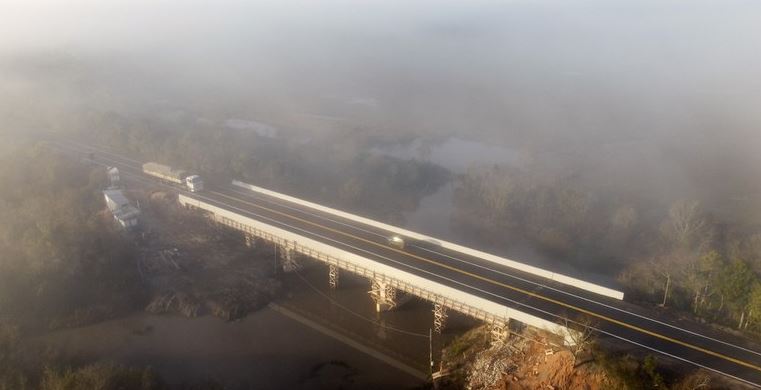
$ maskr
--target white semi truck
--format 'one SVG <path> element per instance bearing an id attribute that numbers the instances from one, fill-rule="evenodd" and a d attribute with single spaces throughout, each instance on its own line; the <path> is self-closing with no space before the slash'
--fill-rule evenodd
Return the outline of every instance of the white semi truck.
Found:
<path id="1" fill-rule="evenodd" d="M 153 162 L 149 162 L 142 165 L 144 173 L 172 183 L 183 185 L 188 188 L 191 192 L 198 192 L 203 190 L 204 186 L 201 177 L 197 175 L 189 175 L 186 171 L 173 168 L 169 166 Z"/>

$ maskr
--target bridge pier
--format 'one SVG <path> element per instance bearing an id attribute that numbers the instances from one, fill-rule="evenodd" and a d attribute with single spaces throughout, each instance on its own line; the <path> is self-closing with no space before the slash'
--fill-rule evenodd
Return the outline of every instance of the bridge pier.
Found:
<path id="1" fill-rule="evenodd" d="M 339 279 L 339 269 L 336 265 L 330 264 L 329 265 L 329 284 L 331 289 L 335 289 L 338 287 Z"/>
<path id="2" fill-rule="evenodd" d="M 434 318 L 434 330 L 437 334 L 441 334 L 446 323 L 446 320 L 448 316 L 447 312 L 447 308 L 441 304 L 435 303 L 433 308 Z"/>
<path id="3" fill-rule="evenodd" d="M 434 322 L 438 334 L 445 328 L 447 319 L 447 310 L 454 310 L 491 323 L 489 329 L 492 345 L 504 345 L 510 333 L 508 314 L 519 322 L 555 333 L 569 339 L 569 328 L 522 311 L 469 294 L 465 291 L 433 279 L 411 273 L 357 254 L 351 251 L 282 229 L 237 213 L 230 210 L 179 194 L 178 198 L 181 204 L 202 210 L 216 223 L 239 230 L 254 237 L 246 237 L 248 244 L 254 244 L 254 238 L 259 237 L 265 242 L 274 244 L 273 265 L 276 273 L 281 269 L 286 272 L 298 270 L 302 267 L 297 260 L 301 254 L 329 264 L 329 284 L 335 288 L 338 284 L 339 269 L 369 278 L 373 286 L 369 292 L 378 312 L 394 309 L 413 296 L 441 304 L 433 306 Z M 385 327 L 381 326 L 380 331 L 385 332 Z M 382 320 L 380 313 L 377 317 Z"/>
<path id="4" fill-rule="evenodd" d="M 251 248 L 255 248 L 256 246 L 256 237 L 252 236 L 254 235 L 248 234 L 246 232 L 245 237 L 245 241 L 246 247 Z"/>
<path id="5" fill-rule="evenodd" d="M 286 245 L 278 245 L 280 254 L 279 259 L 283 272 L 292 272 L 301 269 L 301 265 L 296 258 L 297 254 L 293 248 L 289 248 L 286 243 Z"/>
<path id="6" fill-rule="evenodd" d="M 491 345 L 494 347 L 498 347 L 502 345 L 507 341 L 509 334 L 509 327 L 507 322 L 493 322 L 489 325 L 489 329 L 491 337 Z"/>
<path id="7" fill-rule="evenodd" d="M 397 306 L 397 290 L 387 282 L 376 279 L 373 279 L 371 289 L 369 292 L 376 305 L 376 311 L 378 312 L 391 310 Z"/>

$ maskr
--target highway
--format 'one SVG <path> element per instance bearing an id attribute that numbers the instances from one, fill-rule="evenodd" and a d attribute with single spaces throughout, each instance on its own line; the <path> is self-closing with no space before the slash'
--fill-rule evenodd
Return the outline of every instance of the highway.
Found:
<path id="1" fill-rule="evenodd" d="M 565 285 L 559 285 L 486 260 L 441 247 L 433 243 L 406 238 L 407 245 L 402 249 L 390 247 L 385 240 L 394 233 L 274 197 L 228 185 L 224 186 L 210 186 L 202 193 L 194 194 L 177 187 L 171 187 L 176 191 L 220 207 L 339 248 L 436 282 L 521 311 L 562 324 L 583 322 L 582 317 L 588 319 L 588 325 L 603 337 L 610 337 L 700 367 L 719 373 L 752 386 L 761 387 L 761 349 L 735 337 L 710 330 L 696 323 L 677 322 L 660 318 L 657 314 L 614 299 L 604 297 Z M 54 142 L 53 147 L 67 153 L 94 154 L 94 162 L 119 168 L 122 174 L 157 185 L 158 183 L 142 173 L 141 162 L 100 148 L 69 142 Z"/>

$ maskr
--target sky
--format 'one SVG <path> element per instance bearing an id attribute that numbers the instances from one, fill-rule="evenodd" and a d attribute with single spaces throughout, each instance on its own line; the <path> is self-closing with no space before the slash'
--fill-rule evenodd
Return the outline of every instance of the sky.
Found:
<path id="1" fill-rule="evenodd" d="M 761 165 L 761 76 L 761 1 L 609 0 L 422 1 L 381 0 L 185 1 L 57 0 L 35 1 L 0 0 L 0 64 L 16 64 L 0 75 L 0 87 L 5 84 L 6 100 L 16 99 L 49 69 L 57 69 L 77 82 L 73 90 L 52 91 L 74 101 L 91 92 L 81 85 L 100 87 L 98 96 L 123 97 L 130 102 L 173 102 L 180 107 L 218 107 L 236 117 L 267 122 L 269 113 L 281 120 L 285 113 L 344 118 L 361 127 L 411 135 L 453 135 L 513 146 L 555 150 L 571 150 L 602 162 L 625 165 L 651 158 L 666 171 L 680 171 L 720 167 L 714 177 L 725 171 L 747 171 L 744 177 L 761 179 L 752 167 Z"/>

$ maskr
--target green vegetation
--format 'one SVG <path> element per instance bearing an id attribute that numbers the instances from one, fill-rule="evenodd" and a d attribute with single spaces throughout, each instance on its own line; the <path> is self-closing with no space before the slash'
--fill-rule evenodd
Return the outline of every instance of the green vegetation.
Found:
<path id="1" fill-rule="evenodd" d="M 158 130 L 153 126 L 133 123 L 125 117 L 103 117 L 97 132 L 87 133 L 82 136 L 137 158 L 162 162 L 199 172 L 209 179 L 227 183 L 234 178 L 342 208 L 362 212 L 386 220 L 398 220 L 403 212 L 415 209 L 420 198 L 433 192 L 449 179 L 448 171 L 434 164 L 416 160 L 403 160 L 359 151 L 369 147 L 363 143 L 370 141 L 355 134 L 341 134 L 307 142 L 295 142 L 258 136 L 254 132 L 235 131 L 215 125 L 204 126 L 196 123 L 180 130 Z"/>
<path id="2" fill-rule="evenodd" d="M 596 348 L 593 354 L 595 363 L 606 375 L 612 383 L 613 388 L 624 390 L 646 390 L 651 389 L 674 390 L 692 390 L 702 388 L 710 389 L 710 377 L 703 371 L 695 371 L 686 376 L 676 375 L 667 375 L 659 365 L 657 358 L 652 355 L 647 355 L 643 359 L 627 354 L 610 354 Z"/>
<path id="3" fill-rule="evenodd" d="M 629 289 L 633 298 L 690 312 L 696 316 L 739 329 L 758 332 L 761 328 L 758 314 L 761 310 L 761 238 L 761 234 L 750 228 L 714 224 L 695 202 L 680 201 L 673 204 L 661 225 L 659 245 L 652 250 L 652 260 L 635 263 L 621 275 L 621 279 Z"/>
<path id="4" fill-rule="evenodd" d="M 529 165 L 520 168 L 509 166 L 474 167 L 458 178 L 455 190 L 455 205 L 454 216 L 459 232 L 480 244 L 505 248 L 524 241 L 543 251 L 549 256 L 586 269 L 594 268 L 602 272 L 615 272 L 627 258 L 622 258 L 621 253 L 633 256 L 644 254 L 649 245 L 641 246 L 648 241 L 646 227 L 650 221 L 645 219 L 641 200 L 587 185 L 574 174 L 549 174 L 547 167 Z M 617 259 L 622 262 L 611 261 Z"/>
<path id="5" fill-rule="evenodd" d="M 19 143 L 13 144 L 6 142 L 0 161 L 0 222 L 0 342 L 0 390 L 42 389 L 47 390 L 122 389 L 161 389 L 160 381 L 149 370 L 137 370 L 105 363 L 97 363 L 77 369 L 57 369 L 62 365 L 45 352 L 33 351 L 26 347 L 22 336 L 37 329 L 79 325 L 107 318 L 123 310 L 132 310 L 142 299 L 133 258 L 133 249 L 120 233 L 112 228 L 112 219 L 97 212 L 104 207 L 100 191 L 106 181 L 102 168 L 91 170 L 68 159 L 57 157 L 47 149 Z"/>
<path id="6" fill-rule="evenodd" d="M 58 351 L 43 349 L 30 341 L 32 337 L 49 329 L 79 326 L 99 321 L 145 307 L 150 289 L 143 284 L 136 263 L 136 251 L 132 241 L 104 210 L 102 191 L 107 182 L 104 169 L 81 164 L 67 157 L 58 156 L 49 149 L 26 143 L 0 145 L 0 179 L 4 185 L 0 188 L 0 299 L 0 390 L 58 390 L 165 389 L 170 388 L 152 369 L 129 367 L 106 361 L 71 361 L 60 357 Z M 222 389 L 221 385 L 212 381 L 170 386 L 179 389 Z M 244 288 L 247 293 L 263 294 L 249 285 Z M 231 307 L 250 304 L 246 302 L 232 302 Z M 220 295 L 227 293 L 224 289 L 216 292 Z M 185 216 L 172 215 L 176 220 Z"/>
<path id="7" fill-rule="evenodd" d="M 133 259 L 133 248 L 120 231 L 113 228 L 112 220 L 107 215 L 97 213 L 104 207 L 100 190 L 104 187 L 105 177 L 102 169 L 89 170 L 75 162 L 53 155 L 46 149 L 26 146 L 3 155 L 0 164 L 0 221 L 0 281 L 0 319 L 11 320 L 24 327 L 56 327 L 77 325 L 109 317 L 120 311 L 134 308 L 143 300 L 139 286 L 139 277 Z"/>
<path id="8" fill-rule="evenodd" d="M 595 361 L 608 376 L 616 388 L 624 390 L 643 390 L 656 388 L 661 389 L 669 389 L 662 376 L 657 370 L 656 361 L 652 355 L 647 355 L 643 361 L 630 355 L 611 355 L 598 351 L 595 354 Z"/>
<path id="9" fill-rule="evenodd" d="M 542 175 L 542 168 L 517 168 L 496 166 L 473 169 L 459 179 L 456 192 L 456 218 L 463 231 L 495 245 L 510 245 L 506 237 L 520 237 L 547 252 L 581 268 L 617 272 L 629 299 L 654 305 L 665 305 L 714 322 L 744 330 L 761 332 L 761 231 L 758 226 L 744 226 L 714 219 L 697 201 L 679 200 L 665 206 L 587 185 L 572 175 Z"/>
<path id="10" fill-rule="evenodd" d="M 464 386 L 466 382 L 469 367 L 476 358 L 479 353 L 489 348 L 489 336 L 486 326 L 471 330 L 456 338 L 446 345 L 442 351 L 442 361 L 446 363 L 451 372 L 446 378 L 445 383 L 439 383 L 444 388 L 456 388 Z"/>
<path id="11" fill-rule="evenodd" d="M 123 389 L 148 390 L 158 390 L 167 388 L 160 378 L 151 369 L 137 369 L 106 362 L 100 362 L 77 369 L 59 369 L 45 368 L 39 386 L 39 390 L 100 390 Z"/>

